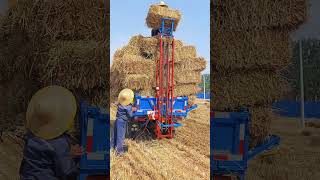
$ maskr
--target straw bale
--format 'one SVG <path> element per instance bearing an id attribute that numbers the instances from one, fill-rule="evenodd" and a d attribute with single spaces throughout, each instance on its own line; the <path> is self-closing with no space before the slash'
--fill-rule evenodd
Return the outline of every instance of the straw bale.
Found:
<path id="1" fill-rule="evenodd" d="M 195 47 L 193 46 L 183 46 L 181 47 L 176 49 L 175 52 L 175 62 L 183 61 L 184 60 L 194 58 L 197 56 Z"/>
<path id="2" fill-rule="evenodd" d="M 128 88 L 134 90 L 138 90 L 149 89 L 151 86 L 151 80 L 149 76 L 148 75 L 140 74 L 131 74 L 126 76 L 122 84 L 123 89 L 124 88 Z"/>
<path id="3" fill-rule="evenodd" d="M 119 59 L 115 59 L 111 67 L 117 69 L 120 73 L 129 74 L 133 74 L 142 73 L 151 75 L 154 73 L 155 69 L 155 62 L 151 60 L 143 58 L 143 57 L 137 55 L 125 54 Z"/>
<path id="4" fill-rule="evenodd" d="M 178 85 L 174 87 L 174 96 L 187 96 L 196 94 L 201 90 L 198 86 L 197 84 L 181 84 L 183 85 Z"/>
<path id="5" fill-rule="evenodd" d="M 175 70 L 174 79 L 177 85 L 178 84 L 182 84 L 197 83 L 201 83 L 201 71 L 191 71 L 182 69 L 178 69 L 176 72 Z"/>
<path id="6" fill-rule="evenodd" d="M 139 46 L 141 43 L 141 41 L 144 37 L 141 35 L 137 35 L 132 37 L 131 38 L 129 41 L 128 45 L 133 46 Z"/>
<path id="7" fill-rule="evenodd" d="M 255 107 L 255 106 L 273 103 L 274 101 L 282 98 L 289 90 L 289 86 L 287 81 L 275 73 L 273 72 L 265 72 L 261 71 L 259 72 L 234 72 L 223 75 L 224 74 L 213 73 L 213 82 L 212 87 L 213 95 L 214 109 L 223 111 L 226 110 L 230 111 L 234 110 L 238 110 L 242 108 L 249 107 Z"/>
<path id="8" fill-rule="evenodd" d="M 250 147 L 254 147 L 259 144 L 262 143 L 269 137 L 271 121 L 273 117 L 272 111 L 271 107 L 255 107 L 249 109 L 251 115 L 250 130 Z"/>
<path id="9" fill-rule="evenodd" d="M 108 81 L 107 66 L 106 60 L 103 56 L 103 51 L 102 44 L 92 41 L 58 41 L 52 45 L 52 47 L 49 52 L 49 59 L 43 59 L 38 65 L 40 73 L 39 81 L 47 85 L 55 84 L 63 86 L 70 89 L 74 89 L 81 88 L 85 90 L 91 89 L 95 87 L 105 87 Z"/>
<path id="10" fill-rule="evenodd" d="M 140 44 L 140 50 L 142 54 L 146 57 L 150 59 L 155 57 L 159 50 L 159 42 L 158 38 L 152 37 L 145 37 L 141 39 Z"/>
<path id="11" fill-rule="evenodd" d="M 239 30 L 254 29 L 259 30 L 267 28 L 272 29 L 288 29 L 292 30 L 295 29 L 305 21 L 307 17 L 307 9 L 308 7 L 307 0 L 288 0 L 284 1 L 264 0 L 249 0 L 245 1 L 233 0 L 215 0 L 213 4 L 214 4 L 213 12 L 214 24 L 214 29 L 218 28 L 222 29 L 233 30 Z"/>
<path id="12" fill-rule="evenodd" d="M 138 46 L 134 46 L 129 45 L 125 46 L 121 49 L 123 54 L 121 55 L 126 54 L 135 55 L 139 55 L 141 54 L 140 49 Z"/>
<path id="13" fill-rule="evenodd" d="M 164 7 L 156 5 L 151 5 L 146 19 L 146 23 L 149 28 L 155 29 L 159 29 L 161 26 L 161 19 L 164 18 L 171 18 L 175 19 L 174 26 L 174 31 L 175 31 L 178 25 L 181 18 L 181 13 L 177 10 L 171 9 L 167 7 Z M 165 26 L 167 27 L 171 25 L 172 24 L 166 23 Z"/>
<path id="14" fill-rule="evenodd" d="M 280 69 L 286 66 L 290 63 L 292 54 L 291 51 L 288 31 L 275 31 L 265 30 L 263 31 L 254 31 L 232 32 L 217 32 L 217 34 L 213 40 L 213 59 L 215 59 L 212 64 L 213 69 L 220 70 L 232 70 L 245 68 L 258 69 L 264 68 L 265 69 Z"/>
<path id="15" fill-rule="evenodd" d="M 92 40 L 92 39 L 101 41 L 103 39 L 105 22 L 104 20 L 105 12 L 105 5 L 103 0 L 57 0 L 53 1 L 45 0 L 19 0 L 16 6 L 10 9 L 10 16 L 12 24 L 13 25 L 17 24 L 28 32 L 31 36 L 51 39 L 54 40 L 58 39 L 61 40 Z"/>
<path id="16" fill-rule="evenodd" d="M 183 61 L 179 61 L 176 63 L 175 64 L 175 68 L 177 69 L 181 69 L 187 71 L 203 71 L 206 67 L 207 62 L 205 60 L 203 57 L 196 57 L 198 58 L 184 59 Z"/>

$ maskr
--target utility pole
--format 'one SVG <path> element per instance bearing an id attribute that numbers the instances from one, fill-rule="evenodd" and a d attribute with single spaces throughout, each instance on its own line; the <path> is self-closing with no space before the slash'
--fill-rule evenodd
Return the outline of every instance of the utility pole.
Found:
<path id="1" fill-rule="evenodd" d="M 301 123 L 303 130 L 305 127 L 305 117 L 304 100 L 304 80 L 303 65 L 302 44 L 302 40 L 300 40 L 299 43 L 299 47 L 300 53 L 299 51 L 300 57 L 300 89 L 301 95 L 300 93 L 301 99 L 300 97 L 301 101 Z"/>

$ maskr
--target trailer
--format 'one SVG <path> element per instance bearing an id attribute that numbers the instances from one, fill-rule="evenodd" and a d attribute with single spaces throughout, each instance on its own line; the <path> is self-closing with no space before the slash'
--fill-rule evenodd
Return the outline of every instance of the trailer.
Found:
<path id="1" fill-rule="evenodd" d="M 263 143 L 249 150 L 249 130 L 250 116 L 249 111 L 245 110 L 240 112 L 211 112 L 211 120 L 210 127 L 211 125 L 210 149 L 211 153 L 210 159 L 211 165 L 211 179 L 218 180 L 227 179 L 231 179 L 231 176 L 234 176 L 241 180 L 245 180 L 245 175 L 248 165 L 248 161 L 258 155 L 275 147 L 280 144 L 280 139 L 278 136 L 272 135 Z"/>
<path id="2" fill-rule="evenodd" d="M 110 136 L 109 129 L 110 117 L 106 110 L 102 109 L 98 107 L 91 107 L 85 102 L 80 103 L 80 111 L 79 115 L 80 123 L 80 145 L 84 148 L 85 152 L 80 159 L 80 171 L 79 180 L 87 180 L 92 179 L 97 180 L 110 179 L 110 163 L 109 149 L 110 151 L 109 134 Z"/>
<path id="3" fill-rule="evenodd" d="M 128 121 L 127 138 L 136 139 L 145 134 L 152 138 L 157 138 L 155 130 L 156 128 L 156 121 L 152 120 L 154 115 L 155 108 L 156 102 L 156 98 L 154 97 L 135 95 L 135 101 L 134 106 L 137 107 L 137 111 L 133 113 L 133 118 L 129 123 Z M 188 97 L 176 97 L 173 101 L 173 112 L 172 110 L 173 127 L 176 128 L 183 126 L 180 121 L 188 116 L 190 112 L 198 108 L 198 105 L 195 104 L 191 105 L 188 104 Z M 175 128 L 173 131 L 173 137 L 175 134 Z M 166 126 L 162 124 L 161 126 Z"/>

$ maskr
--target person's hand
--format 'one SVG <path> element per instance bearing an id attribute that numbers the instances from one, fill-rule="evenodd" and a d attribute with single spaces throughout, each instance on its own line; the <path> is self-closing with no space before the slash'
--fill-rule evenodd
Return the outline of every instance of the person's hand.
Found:
<path id="1" fill-rule="evenodd" d="M 132 107 L 132 111 L 134 112 L 138 110 L 137 109 L 136 107 Z"/>
<path id="2" fill-rule="evenodd" d="M 84 151 L 82 147 L 78 144 L 74 145 L 71 145 L 70 152 L 71 155 L 74 156 L 81 156 L 82 155 Z"/>

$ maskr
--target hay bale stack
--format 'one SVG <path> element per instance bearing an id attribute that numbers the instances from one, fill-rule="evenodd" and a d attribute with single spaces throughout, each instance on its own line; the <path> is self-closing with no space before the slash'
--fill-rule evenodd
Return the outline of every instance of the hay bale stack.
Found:
<path id="1" fill-rule="evenodd" d="M 263 0 L 249 0 L 245 1 L 231 0 L 214 0 L 213 4 L 214 6 L 213 13 L 213 17 L 215 21 L 214 28 L 219 28 L 227 30 L 236 30 L 234 31 L 243 30 L 261 30 L 266 28 L 269 29 L 287 29 L 294 30 L 306 20 L 307 16 L 307 9 L 308 5 L 306 0 L 289 0 L 285 1 Z"/>
<path id="2" fill-rule="evenodd" d="M 271 119 L 271 111 L 270 106 L 273 102 L 282 98 L 289 90 L 288 82 L 279 75 L 278 71 L 289 65 L 292 56 L 290 46 L 289 33 L 305 21 L 307 12 L 307 0 L 290 0 L 286 1 L 258 0 L 239 1 L 235 0 L 214 0 L 210 7 L 213 13 L 211 20 L 214 35 L 211 40 L 212 52 L 213 87 L 212 89 L 214 101 L 213 108 L 220 111 L 237 111 L 243 108 L 250 108 L 251 118 L 251 125 L 250 130 L 251 140 L 250 145 L 252 147 L 264 141 L 268 137 Z"/>
<path id="3" fill-rule="evenodd" d="M 78 100 L 87 100 L 89 103 L 108 107 L 109 103 L 108 86 L 108 65 L 105 47 L 108 41 L 104 39 L 109 30 L 105 27 L 109 25 L 109 18 L 105 18 L 105 8 L 109 9 L 103 0 L 58 0 L 54 1 L 42 0 L 19 0 L 15 5 L 11 7 L 7 15 L 0 18 L 0 84 L 14 94 L 6 94 L 4 100 L 8 102 L 5 111 L 13 110 L 13 114 L 25 112 L 27 104 L 31 95 L 40 88 L 52 84 L 63 86 L 68 88 L 74 93 Z M 6 115 L 10 122 L 15 120 Z"/>
<path id="4" fill-rule="evenodd" d="M 159 29 L 161 26 L 161 19 L 164 18 L 171 18 L 175 19 L 174 24 L 174 31 L 175 31 L 178 25 L 181 18 L 181 13 L 177 10 L 171 9 L 167 7 L 163 7 L 158 5 L 151 5 L 146 19 L 146 23 L 149 28 L 155 29 Z M 165 26 L 170 27 L 171 25 L 172 24 L 166 23 L 165 22 Z"/>
<path id="5" fill-rule="evenodd" d="M 114 55 L 111 70 L 111 92 L 112 100 L 116 100 L 118 93 L 125 88 L 130 88 L 141 93 L 141 95 L 150 96 L 154 96 L 155 92 L 155 80 L 156 62 L 159 57 L 159 42 L 158 37 L 145 37 L 138 35 L 133 37 L 129 40 L 129 44 L 123 48 L 116 51 Z M 201 57 L 196 57 L 196 51 L 194 46 L 183 46 L 182 42 L 178 40 L 175 40 L 176 44 L 175 49 L 175 70 L 175 87 L 174 96 L 187 96 L 195 94 L 199 92 L 198 84 L 201 82 L 201 73 L 206 67 L 206 61 Z M 164 41 L 168 41 L 166 38 Z"/>

